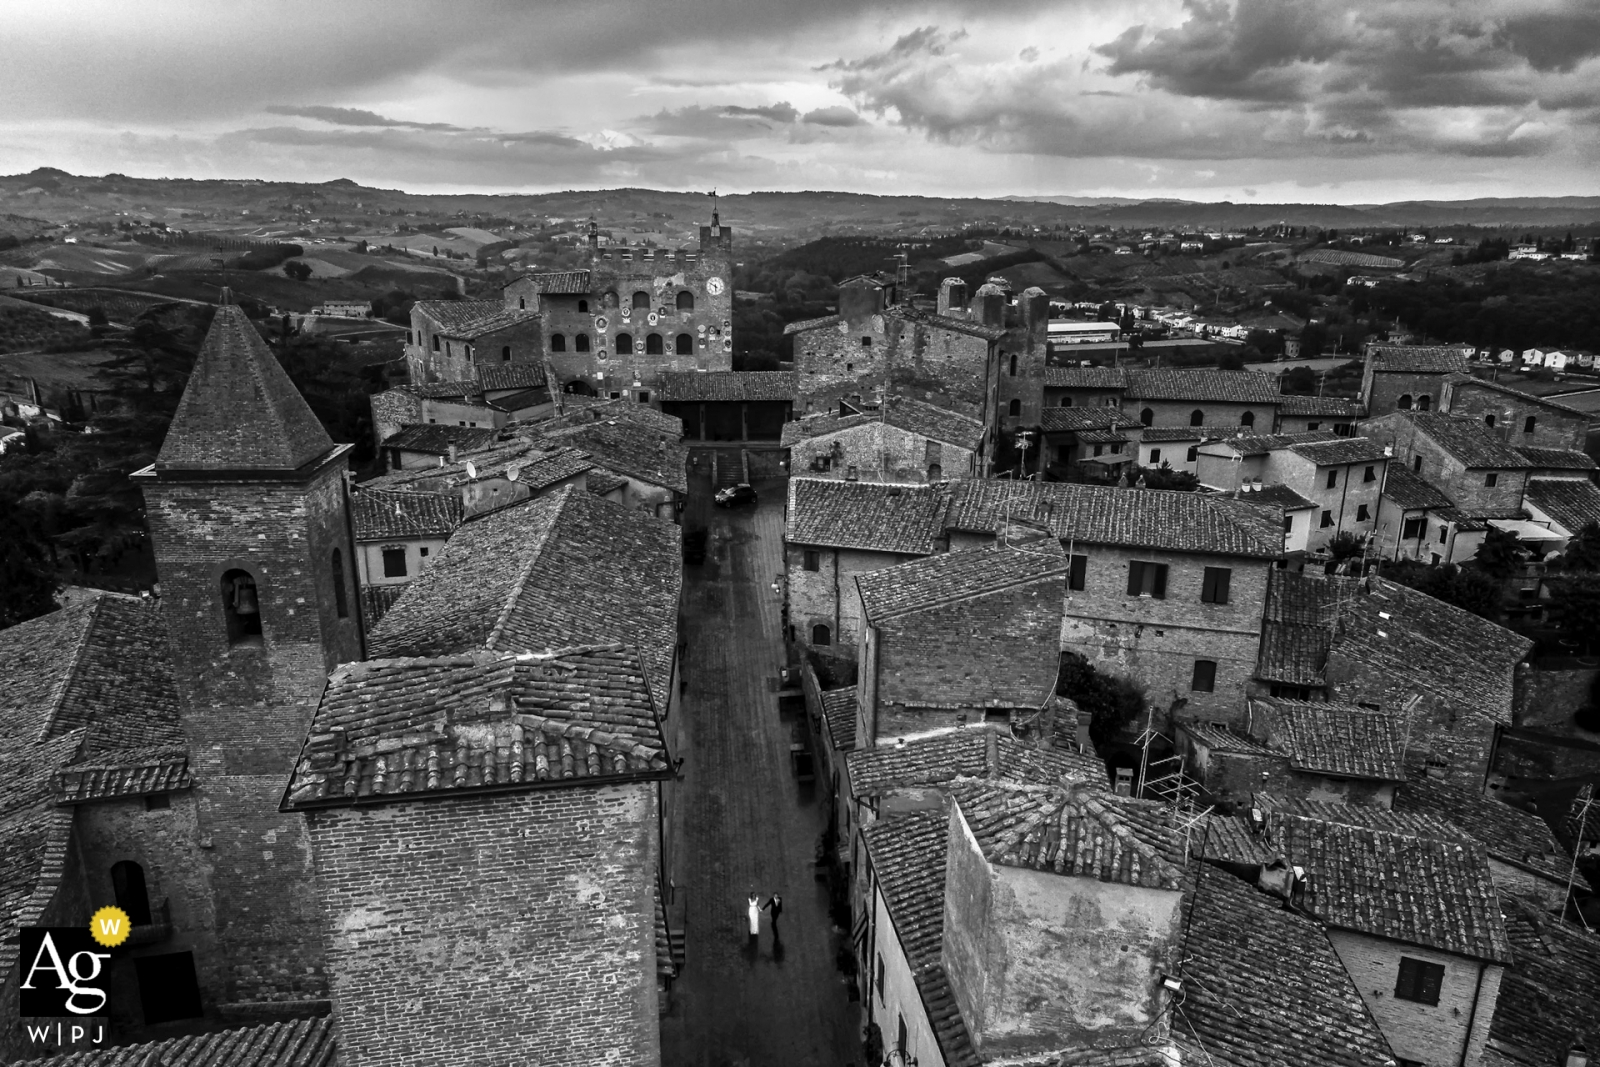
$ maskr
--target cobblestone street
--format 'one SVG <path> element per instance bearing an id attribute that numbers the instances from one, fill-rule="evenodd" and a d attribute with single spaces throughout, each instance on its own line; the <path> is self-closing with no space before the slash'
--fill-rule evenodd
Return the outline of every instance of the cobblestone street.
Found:
<path id="1" fill-rule="evenodd" d="M 834 962 L 839 940 L 829 917 L 825 883 L 813 879 L 813 853 L 827 818 L 821 787 L 796 782 L 788 745 L 804 739 L 803 713 L 780 716 L 775 681 L 783 664 L 779 596 L 772 585 L 782 570 L 783 482 L 759 482 L 759 506 L 723 511 L 712 507 L 706 463 L 691 472 L 691 497 L 683 525 L 710 530 L 706 562 L 685 567 L 684 612 L 687 676 L 681 753 L 685 760 L 675 879 L 686 938 L 687 966 L 673 986 L 671 1013 L 662 1022 L 663 1061 L 670 1067 L 836 1067 L 861 1061 L 853 1008 Z M 782 940 L 775 942 L 766 913 L 754 948 L 747 938 L 745 904 L 749 892 L 783 897 Z"/>

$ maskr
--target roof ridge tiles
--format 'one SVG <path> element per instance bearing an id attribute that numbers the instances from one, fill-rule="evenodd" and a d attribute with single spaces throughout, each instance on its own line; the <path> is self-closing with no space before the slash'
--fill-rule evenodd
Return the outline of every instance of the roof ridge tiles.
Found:
<path id="1" fill-rule="evenodd" d="M 539 533 L 539 541 L 532 549 L 522 573 L 506 595 L 497 619 L 484 644 L 487 650 L 494 651 L 498 641 L 503 635 L 512 618 L 526 584 L 540 560 L 557 520 L 553 518 Z M 568 484 L 560 488 L 553 496 L 555 500 L 554 509 L 559 514 L 570 500 L 574 487 Z"/>
<path id="2" fill-rule="evenodd" d="M 36 742 L 48 740 L 55 732 L 64 703 L 81 666 L 105 598 L 97 595 L 93 597 L 85 613 L 85 622 L 79 629 L 67 668 L 62 671 L 50 696 L 50 709 Z"/>

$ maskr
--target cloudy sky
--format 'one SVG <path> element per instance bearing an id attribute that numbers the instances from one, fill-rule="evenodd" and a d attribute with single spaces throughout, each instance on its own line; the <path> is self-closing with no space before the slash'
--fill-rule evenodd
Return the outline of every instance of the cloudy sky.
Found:
<path id="1" fill-rule="evenodd" d="M 967 3 L 823 0 L 406 0 L 0 1 L 0 173 L 51 165 L 78 173 L 355 181 L 422 191 L 534 191 L 626 185 L 724 191 L 826 189 L 949 195 L 1122 195 L 1336 202 L 1487 196 L 1600 194 L 1600 0 L 1074 0 Z"/>

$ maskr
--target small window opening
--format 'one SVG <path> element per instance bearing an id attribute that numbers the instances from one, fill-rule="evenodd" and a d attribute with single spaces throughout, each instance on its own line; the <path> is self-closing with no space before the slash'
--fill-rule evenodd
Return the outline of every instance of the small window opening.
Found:
<path id="1" fill-rule="evenodd" d="M 577 333 L 574 338 L 574 348 L 576 352 L 585 353 L 591 351 L 589 336 L 585 333 Z"/>
<path id="2" fill-rule="evenodd" d="M 827 646 L 831 645 L 831 630 L 826 624 L 817 624 L 812 627 L 811 637 L 813 646 Z"/>
<path id="3" fill-rule="evenodd" d="M 131 861 L 120 861 L 112 866 L 110 874 L 116 906 L 125 912 L 133 926 L 149 926 L 152 922 L 152 915 L 144 873 L 140 865 Z"/>
<path id="4" fill-rule="evenodd" d="M 551 334 L 550 343 L 550 350 L 553 352 L 565 352 L 567 349 L 565 335 L 560 333 Z"/>
<path id="5" fill-rule="evenodd" d="M 407 567 L 406 552 L 404 546 L 387 546 L 381 549 L 384 577 L 407 577 Z"/>
<path id="6" fill-rule="evenodd" d="M 261 646 L 263 636 L 258 589 L 254 577 L 244 570 L 234 569 L 226 572 L 221 578 L 221 591 L 227 626 L 229 646 Z"/>
<path id="7" fill-rule="evenodd" d="M 336 612 L 338 618 L 347 618 L 349 613 L 341 548 L 332 549 L 331 566 Z"/>

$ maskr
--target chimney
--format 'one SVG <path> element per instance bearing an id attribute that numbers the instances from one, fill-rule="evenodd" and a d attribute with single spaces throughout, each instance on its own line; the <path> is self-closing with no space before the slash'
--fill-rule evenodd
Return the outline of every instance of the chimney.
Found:
<path id="1" fill-rule="evenodd" d="M 458 458 L 458 445 L 452 442 L 447 445 L 448 459 L 448 464 L 453 464 L 457 462 Z"/>

